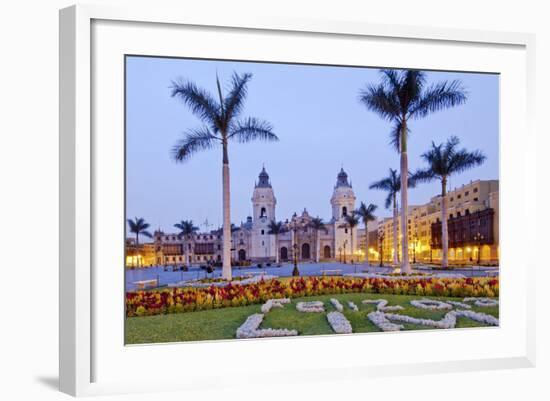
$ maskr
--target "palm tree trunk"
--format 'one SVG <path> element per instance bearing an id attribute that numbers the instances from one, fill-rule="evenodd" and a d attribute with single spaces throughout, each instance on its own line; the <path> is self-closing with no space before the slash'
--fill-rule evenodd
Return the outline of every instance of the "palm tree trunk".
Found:
<path id="1" fill-rule="evenodd" d="M 277 234 L 275 234 L 275 244 L 276 262 L 274 263 L 279 264 L 279 235 Z"/>
<path id="2" fill-rule="evenodd" d="M 353 239 L 353 227 L 350 227 L 350 260 L 353 261 L 354 254 Z"/>
<path id="3" fill-rule="evenodd" d="M 231 230 L 230 207 L 230 174 L 227 150 L 227 145 L 226 142 L 223 146 L 223 165 L 222 169 L 223 203 L 223 251 L 222 274 L 222 278 L 226 280 L 231 280 L 232 276 L 231 265 Z"/>
<path id="4" fill-rule="evenodd" d="M 393 246 L 394 250 L 393 257 L 393 264 L 397 266 L 399 262 L 398 257 L 398 251 L 399 253 L 398 246 L 398 214 L 396 196 L 394 193 L 393 198 Z"/>
<path id="5" fill-rule="evenodd" d="M 401 271 L 404 273 L 410 273 L 411 269 L 409 261 L 408 248 L 408 167 L 407 144 L 406 145 L 407 135 L 406 123 L 403 119 L 401 138 L 400 137 L 401 145 L 400 165 L 401 181 L 401 215 L 402 253 L 402 260 Z"/>
<path id="6" fill-rule="evenodd" d="M 137 232 L 136 235 L 136 268 L 139 268 L 139 232 Z"/>
<path id="7" fill-rule="evenodd" d="M 446 192 L 447 178 L 443 176 L 442 183 L 442 228 L 442 259 L 441 264 L 442 268 L 448 268 L 448 235 L 447 212 L 447 196 Z"/>
<path id="8" fill-rule="evenodd" d="M 365 255 L 366 261 L 366 265 L 369 266 L 369 247 L 368 228 L 368 223 L 369 222 L 365 223 L 365 235 L 366 253 L 366 257 Z"/>
<path id="9" fill-rule="evenodd" d="M 184 241 L 183 245 L 184 247 L 185 263 L 188 268 L 189 266 L 189 256 L 188 247 L 188 243 L 184 235 Z"/>
<path id="10" fill-rule="evenodd" d="M 320 259 L 320 237 L 319 232 L 320 231 L 316 230 L 316 255 L 315 262 L 318 263 L 319 263 Z"/>

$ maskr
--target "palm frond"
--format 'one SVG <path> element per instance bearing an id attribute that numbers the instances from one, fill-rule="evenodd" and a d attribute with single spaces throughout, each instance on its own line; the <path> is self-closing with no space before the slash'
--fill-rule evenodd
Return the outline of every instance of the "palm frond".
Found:
<path id="1" fill-rule="evenodd" d="M 400 112 L 399 102 L 394 93 L 386 88 L 384 84 L 381 84 L 377 86 L 369 85 L 359 93 L 359 100 L 366 106 L 368 110 L 372 111 L 378 114 L 383 118 L 390 121 L 399 116 Z"/>
<path id="2" fill-rule="evenodd" d="M 152 238 L 152 234 L 146 230 L 150 227 L 150 224 L 146 223 L 146 221 L 142 218 L 135 217 L 132 221 L 132 219 L 127 219 L 128 224 L 129 226 L 130 232 L 140 235 L 143 235 L 147 237 Z"/>
<path id="3" fill-rule="evenodd" d="M 418 70 L 407 70 L 403 73 L 402 88 L 403 98 L 402 105 L 405 110 L 409 108 L 410 104 L 413 104 L 421 95 L 425 84 L 426 78 L 425 72 Z"/>
<path id="4" fill-rule="evenodd" d="M 363 202 L 361 202 L 359 207 L 354 213 L 361 218 L 364 224 L 367 225 L 369 221 L 373 221 L 377 218 L 374 214 L 374 213 L 377 208 L 377 206 L 373 204 L 369 204 L 368 206 Z"/>
<path id="5" fill-rule="evenodd" d="M 247 93 L 247 85 L 253 74 L 245 73 L 241 75 L 234 73 L 232 77 L 232 81 L 231 88 L 228 95 L 224 101 L 224 106 L 226 118 L 228 120 L 238 117 L 242 110 L 244 105 L 244 101 L 246 97 Z"/>
<path id="6" fill-rule="evenodd" d="M 271 220 L 268 226 L 268 234 L 273 235 L 278 235 L 283 233 L 286 232 L 283 222 L 273 220 Z"/>
<path id="7" fill-rule="evenodd" d="M 409 111 L 409 117 L 418 118 L 424 117 L 433 112 L 459 105 L 464 103 L 467 99 L 467 92 L 462 85 L 460 81 L 456 80 L 450 82 L 446 81 L 432 85 L 422 93 L 421 97 L 413 104 Z"/>
<path id="8" fill-rule="evenodd" d="M 384 205 L 386 209 L 389 209 L 392 204 L 393 200 L 393 198 L 394 194 L 390 192 L 387 196 L 385 200 Z"/>
<path id="9" fill-rule="evenodd" d="M 403 127 L 403 123 L 399 120 L 397 120 L 391 132 L 390 133 L 390 144 L 395 148 L 397 152 L 400 152 L 401 142 L 401 138 Z M 408 127 L 407 127 L 405 135 L 408 137 L 410 131 Z"/>
<path id="10" fill-rule="evenodd" d="M 246 120 L 237 122 L 232 128 L 228 138 L 232 138 L 242 143 L 244 143 L 256 140 L 273 141 L 278 141 L 278 137 L 273 132 L 273 127 L 268 122 L 253 118 L 247 118 Z"/>
<path id="11" fill-rule="evenodd" d="M 195 153 L 199 151 L 213 148 L 216 144 L 220 143 L 220 139 L 214 135 L 205 127 L 201 129 L 191 130 L 185 134 L 184 138 L 180 139 L 172 149 L 172 156 L 175 161 L 179 162 L 183 162 L 187 160 Z"/>
<path id="12" fill-rule="evenodd" d="M 459 173 L 479 165 L 486 161 L 486 157 L 480 150 L 470 151 L 463 149 L 456 149 L 460 142 L 456 136 L 452 136 L 444 143 L 438 144 L 432 143 L 431 149 L 421 155 L 422 159 L 427 163 L 427 167 L 416 172 L 413 175 L 414 180 L 418 182 L 428 182 L 437 178 L 442 179 L 456 173 Z"/>
<path id="13" fill-rule="evenodd" d="M 438 178 L 430 168 L 426 168 L 428 169 L 420 169 L 413 173 L 411 177 L 416 183 L 425 183 L 433 181 L 433 180 Z"/>
<path id="14" fill-rule="evenodd" d="M 221 110 L 221 105 L 205 90 L 199 87 L 194 83 L 190 81 L 185 81 L 181 79 L 172 82 L 171 89 L 171 96 L 179 98 L 189 107 L 191 111 L 205 123 L 212 127 L 213 131 L 216 132 L 220 129 L 222 119 Z"/>

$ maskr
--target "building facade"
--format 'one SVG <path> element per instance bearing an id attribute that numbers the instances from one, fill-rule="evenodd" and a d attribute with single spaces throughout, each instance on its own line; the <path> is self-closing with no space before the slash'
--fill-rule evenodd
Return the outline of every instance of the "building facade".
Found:
<path id="1" fill-rule="evenodd" d="M 350 228 L 346 223 L 345 217 L 355 210 L 356 197 L 346 172 L 342 169 L 338 174 L 330 201 L 332 213 L 331 218 L 325 221 L 325 228 L 317 231 L 311 225 L 313 218 L 305 208 L 300 215 L 296 213 L 283 221 L 283 233 L 276 235 L 270 233 L 269 225 L 273 221 L 277 221 L 276 214 L 277 199 L 268 174 L 264 167 L 259 175 L 252 194 L 252 216 L 238 226 L 232 227 L 232 264 L 267 263 L 291 261 L 295 258 L 301 261 L 330 260 L 339 260 L 349 262 L 363 261 L 366 250 L 357 245 L 361 242 L 359 227 Z M 222 237 L 222 230 L 218 229 L 205 233 L 198 233 L 185 238 L 175 233 L 165 233 L 159 230 L 154 233 L 154 241 L 149 247 L 155 252 L 147 259 L 157 265 L 184 265 L 188 259 L 191 264 L 221 263 L 223 242 Z"/>
<path id="2" fill-rule="evenodd" d="M 331 217 L 325 221 L 324 229 L 317 231 L 312 226 L 313 216 L 304 208 L 300 214 L 296 213 L 283 221 L 283 233 L 276 235 L 270 233 L 269 223 L 277 220 L 276 210 L 277 200 L 268 174 L 263 167 L 254 186 L 251 199 L 252 215 L 238 226 L 233 226 L 231 252 L 233 265 L 259 263 L 287 262 L 296 259 L 300 261 L 324 261 L 363 262 L 368 252 L 370 262 L 374 264 L 382 258 L 385 264 L 393 262 L 393 218 L 386 218 L 370 223 L 368 229 L 347 226 L 345 218 L 355 210 L 356 198 L 347 174 L 343 169 L 338 173 L 330 201 Z M 448 202 L 449 262 L 453 264 L 499 264 L 499 180 L 477 180 L 447 193 Z M 134 246 L 132 238 L 127 241 L 127 266 L 134 267 L 157 265 L 173 265 L 196 264 L 221 264 L 223 247 L 222 230 L 218 229 L 184 238 L 176 233 L 154 232 L 154 242 Z M 434 196 L 424 205 L 409 205 L 408 227 L 409 253 L 411 262 L 426 263 L 441 263 L 441 196 Z M 397 221 L 398 245 L 398 260 L 402 260 L 400 214 Z"/>
<path id="3" fill-rule="evenodd" d="M 477 180 L 448 192 L 447 196 L 448 210 L 449 251 L 448 256 L 450 264 L 469 264 L 478 262 L 482 264 L 498 264 L 499 258 L 499 180 Z M 434 196 L 425 205 L 409 205 L 408 227 L 409 255 L 411 261 L 427 263 L 441 263 L 441 196 Z M 381 253 L 385 262 L 391 262 L 393 258 L 393 218 L 386 218 L 378 221 L 378 247 L 373 245 L 369 246 L 369 253 L 372 259 L 379 259 Z M 398 257 L 401 261 L 401 235 L 400 215 L 398 221 Z"/>

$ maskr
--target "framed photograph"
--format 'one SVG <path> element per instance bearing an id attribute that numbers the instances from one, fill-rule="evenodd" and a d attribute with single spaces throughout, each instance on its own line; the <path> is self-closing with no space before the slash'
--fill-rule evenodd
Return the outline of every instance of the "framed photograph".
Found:
<path id="1" fill-rule="evenodd" d="M 528 194 L 534 190 L 531 153 L 534 73 L 533 35 L 377 25 L 367 23 L 260 18 L 238 20 L 145 9 L 116 9 L 100 6 L 75 6 L 60 11 L 60 234 L 60 390 L 75 395 L 235 386 L 242 374 L 258 382 L 293 380 L 298 371 L 301 380 L 421 373 L 534 366 L 533 243 L 514 224 L 519 221 L 535 223 L 535 211 Z"/>

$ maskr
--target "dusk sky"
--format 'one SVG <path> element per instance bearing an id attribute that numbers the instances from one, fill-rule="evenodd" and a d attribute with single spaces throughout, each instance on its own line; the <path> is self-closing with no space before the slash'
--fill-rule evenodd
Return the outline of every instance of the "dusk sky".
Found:
<path id="1" fill-rule="evenodd" d="M 128 218 L 142 217 L 151 224 L 151 231 L 159 228 L 167 232 L 176 232 L 172 225 L 181 220 L 192 220 L 203 231 L 206 218 L 211 225 L 208 230 L 216 228 L 222 223 L 222 147 L 200 152 L 184 163 L 175 163 L 171 158 L 171 149 L 186 129 L 201 127 L 202 123 L 180 100 L 170 96 L 171 81 L 180 78 L 191 81 L 215 94 L 216 73 L 222 81 L 228 82 L 233 72 L 252 72 L 243 117 L 251 116 L 266 120 L 272 124 L 280 142 L 229 143 L 229 156 L 231 175 L 231 221 L 238 224 L 252 213 L 251 198 L 255 183 L 264 163 L 271 180 L 277 200 L 276 217 L 283 221 L 306 207 L 310 214 L 330 221 L 331 213 L 330 199 L 339 169 L 343 166 L 352 182 L 357 201 L 378 204 L 377 217 L 389 217 L 392 211 L 384 209 L 385 192 L 368 189 L 371 183 L 386 176 L 389 168 L 399 169 L 399 155 L 389 143 L 389 133 L 392 125 L 367 109 L 358 100 L 359 90 L 369 83 L 379 83 L 380 75 L 378 69 L 196 60 L 143 57 L 128 57 L 126 65 L 126 164 L 126 209 Z M 468 92 L 468 100 L 464 105 L 434 113 L 423 119 L 411 121 L 409 141 L 409 167 L 411 172 L 424 165 L 419 156 L 430 147 L 432 141 L 439 143 L 454 135 L 460 138 L 462 146 L 470 150 L 479 149 L 486 154 L 488 160 L 483 165 L 451 178 L 449 190 L 476 179 L 499 179 L 499 76 L 487 74 L 427 72 L 429 83 L 444 80 L 460 79 Z M 409 190 L 409 204 L 423 204 L 440 191 L 439 181 Z"/>

